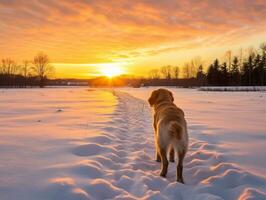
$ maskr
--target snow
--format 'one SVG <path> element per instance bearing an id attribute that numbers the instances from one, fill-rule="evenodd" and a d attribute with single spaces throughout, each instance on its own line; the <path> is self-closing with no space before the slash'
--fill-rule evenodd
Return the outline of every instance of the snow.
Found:
<path id="1" fill-rule="evenodd" d="M 243 165 L 253 172 L 262 175 L 266 175 L 266 159 L 265 150 L 266 130 L 265 126 L 266 122 L 266 92 L 213 92 L 198 91 L 195 89 L 186 89 L 168 88 L 174 93 L 175 99 L 175 103 L 185 111 L 189 126 L 190 132 L 195 139 L 206 141 L 210 145 L 214 145 L 216 152 L 219 148 L 222 153 L 230 153 L 230 158 L 233 161 Z M 152 90 L 157 89 L 155 88 L 152 87 L 139 90 L 132 88 L 127 88 L 125 91 L 138 98 L 145 100 L 147 99 Z"/>
<path id="2" fill-rule="evenodd" d="M 114 89 L 60 88 L 47 88 L 45 89 L 0 89 L 0 96 L 0 194 L 1 200 L 25 200 L 64 199 L 68 200 L 83 199 L 213 199 L 266 199 L 266 181 L 265 174 L 266 160 L 264 147 L 266 139 L 265 127 L 266 121 L 266 93 L 260 92 L 243 92 L 233 93 L 205 92 L 192 89 L 184 89 L 168 88 L 174 93 L 175 103 L 184 109 L 189 126 L 190 142 L 189 151 L 184 162 L 184 173 L 185 185 L 175 182 L 175 163 L 170 163 L 167 178 L 158 177 L 160 164 L 154 161 L 154 146 L 152 124 L 152 112 L 146 101 L 149 94 L 154 88 L 144 88 L 138 89 L 128 88 Z"/>

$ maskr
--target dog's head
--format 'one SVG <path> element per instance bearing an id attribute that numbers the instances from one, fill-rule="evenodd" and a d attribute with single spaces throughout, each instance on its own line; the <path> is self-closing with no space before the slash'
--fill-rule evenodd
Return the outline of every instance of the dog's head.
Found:
<path id="1" fill-rule="evenodd" d="M 172 92 L 168 91 L 170 90 L 162 89 L 156 89 L 158 90 L 154 90 L 151 95 L 149 99 L 148 100 L 148 101 L 151 107 L 152 106 L 153 106 L 163 101 L 167 101 L 172 102 L 174 101 L 174 98 Z"/>

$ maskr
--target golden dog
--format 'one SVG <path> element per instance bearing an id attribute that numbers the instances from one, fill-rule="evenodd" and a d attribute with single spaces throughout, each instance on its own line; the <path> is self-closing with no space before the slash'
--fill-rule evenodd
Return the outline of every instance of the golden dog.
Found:
<path id="1" fill-rule="evenodd" d="M 155 132 L 156 157 L 156 161 L 162 162 L 160 176 L 165 177 L 167 173 L 168 165 L 167 154 L 170 150 L 170 161 L 174 162 L 175 151 L 177 153 L 179 158 L 176 171 L 177 181 L 183 183 L 184 183 L 183 176 L 183 161 L 188 148 L 188 139 L 187 126 L 186 121 L 184 117 L 184 112 L 173 103 L 174 100 L 173 95 L 171 92 L 165 89 L 159 89 L 153 91 L 148 101 L 150 106 L 154 108 L 154 120 L 153 124 Z"/>

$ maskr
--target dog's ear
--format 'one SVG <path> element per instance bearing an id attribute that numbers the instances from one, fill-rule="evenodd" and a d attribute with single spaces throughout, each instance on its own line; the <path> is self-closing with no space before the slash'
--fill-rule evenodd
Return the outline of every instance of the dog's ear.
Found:
<path id="1" fill-rule="evenodd" d="M 171 98 L 172 102 L 174 102 L 174 100 L 173 93 L 169 91 Z"/>
<path id="2" fill-rule="evenodd" d="M 148 101 L 151 107 L 152 106 L 155 104 L 158 94 L 158 91 L 156 90 L 154 90 L 151 95 L 149 99 L 148 100 Z"/>

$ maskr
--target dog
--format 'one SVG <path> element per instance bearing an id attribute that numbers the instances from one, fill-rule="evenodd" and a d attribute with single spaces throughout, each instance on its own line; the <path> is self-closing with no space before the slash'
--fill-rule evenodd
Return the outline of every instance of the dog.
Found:
<path id="1" fill-rule="evenodd" d="M 183 161 L 187 151 L 188 147 L 188 141 L 187 124 L 184 116 L 184 112 L 173 103 L 174 99 L 173 94 L 169 90 L 163 89 L 157 89 L 152 92 L 150 97 L 148 101 L 150 105 L 154 110 L 154 119 L 153 124 L 155 136 L 156 156 L 156 161 L 161 163 L 161 169 L 160 176 L 165 177 L 167 173 L 168 168 L 168 164 L 167 155 L 169 151 L 169 160 L 174 163 L 175 151 L 178 155 L 178 162 L 176 170 L 176 181 L 184 184 L 183 173 Z"/>

